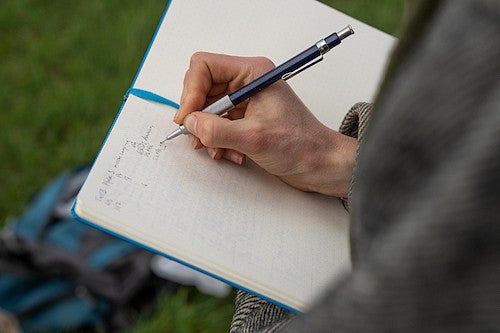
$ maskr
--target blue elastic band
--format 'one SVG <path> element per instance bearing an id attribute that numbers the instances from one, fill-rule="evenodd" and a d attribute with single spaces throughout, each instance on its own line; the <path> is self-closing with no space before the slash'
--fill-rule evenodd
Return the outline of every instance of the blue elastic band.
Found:
<path id="1" fill-rule="evenodd" d="M 149 91 L 143 90 L 142 89 L 130 88 L 127 92 L 125 97 L 127 97 L 129 94 L 148 100 L 171 106 L 177 109 L 179 109 L 180 105 L 168 99 L 156 94 Z"/>

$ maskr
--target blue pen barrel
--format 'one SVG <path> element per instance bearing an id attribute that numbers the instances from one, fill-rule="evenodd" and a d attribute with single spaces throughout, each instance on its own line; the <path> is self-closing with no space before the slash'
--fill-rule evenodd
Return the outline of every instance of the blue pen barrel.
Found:
<path id="1" fill-rule="evenodd" d="M 337 45 L 341 43 L 341 37 L 340 39 L 337 33 L 334 33 L 324 39 L 329 48 L 331 49 Z"/>
<path id="2" fill-rule="evenodd" d="M 341 40 L 337 34 L 338 33 L 333 33 L 321 41 L 302 52 L 274 69 L 270 71 L 243 87 L 229 95 L 229 97 L 233 104 L 236 105 L 242 102 L 254 94 L 282 78 L 286 74 L 292 73 L 303 66 L 311 62 L 337 45 L 340 44 Z M 319 43 L 321 42 L 324 48 L 320 49 Z"/>
<path id="3" fill-rule="evenodd" d="M 263 75 L 240 89 L 229 95 L 230 100 L 236 105 L 242 102 L 257 92 L 267 87 L 282 78 L 283 75 L 294 71 L 318 57 L 320 54 L 318 47 L 314 45 L 272 70 Z"/>
<path id="4" fill-rule="evenodd" d="M 275 82 L 283 78 L 286 80 L 296 74 L 322 60 L 322 56 L 335 46 L 341 43 L 341 40 L 355 33 L 350 25 L 336 33 L 334 33 L 323 39 L 299 54 L 234 92 L 225 96 L 202 110 L 203 112 L 207 112 L 219 115 L 222 115 L 235 106 L 241 103 L 256 93 L 264 89 Z M 183 134 L 189 134 L 184 126 L 180 125 L 178 129 L 169 134 L 164 141 L 169 140 Z"/>

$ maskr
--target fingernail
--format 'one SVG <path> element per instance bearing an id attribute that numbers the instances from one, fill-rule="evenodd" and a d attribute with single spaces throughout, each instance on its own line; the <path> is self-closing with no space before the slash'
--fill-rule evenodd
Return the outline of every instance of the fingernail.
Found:
<path id="1" fill-rule="evenodd" d="M 217 150 L 216 149 L 207 147 L 207 151 L 209 155 L 212 159 L 215 159 L 217 152 Z"/>
<path id="2" fill-rule="evenodd" d="M 224 158 L 225 158 L 234 163 L 240 165 L 242 165 L 244 160 L 244 155 L 236 151 L 232 150 L 226 150 L 224 153 Z"/>

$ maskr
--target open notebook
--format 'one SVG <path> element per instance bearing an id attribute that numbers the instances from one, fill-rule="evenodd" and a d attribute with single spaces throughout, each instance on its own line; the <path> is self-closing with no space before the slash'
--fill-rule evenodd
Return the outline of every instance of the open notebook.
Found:
<path id="1" fill-rule="evenodd" d="M 172 0 L 168 5 L 124 102 L 73 207 L 73 214 L 77 219 L 142 246 L 295 311 L 305 311 L 330 283 L 349 270 L 348 215 L 338 199 L 293 189 L 267 173 L 248 160 L 245 166 L 238 166 L 225 161 L 212 161 L 204 151 L 193 151 L 186 137 L 159 144 L 177 125 L 172 122 L 181 93 L 183 79 L 191 54 L 198 50 L 246 56 L 265 55 L 280 64 L 319 40 L 349 24 L 354 28 L 355 34 L 327 54 L 322 62 L 288 81 L 316 116 L 330 127 L 337 128 L 345 112 L 356 102 L 372 100 L 394 38 L 313 0 L 263 0 L 241 1 L 228 0 L 208 1 Z"/>

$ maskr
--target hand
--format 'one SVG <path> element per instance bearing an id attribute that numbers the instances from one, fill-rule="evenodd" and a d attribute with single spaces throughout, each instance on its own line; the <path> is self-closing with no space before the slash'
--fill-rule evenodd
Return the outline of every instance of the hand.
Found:
<path id="1" fill-rule="evenodd" d="M 284 81 L 278 81 L 228 112 L 227 117 L 220 117 L 209 113 L 195 112 L 243 86 L 274 67 L 271 61 L 263 57 L 247 58 L 199 52 L 193 55 L 185 79 L 179 110 L 174 119 L 177 124 L 183 124 L 193 136 L 190 135 L 194 149 L 205 147 L 213 159 L 225 158 L 241 164 L 246 155 L 270 173 L 276 175 L 285 182 L 301 190 L 318 192 L 338 196 L 347 196 L 357 148 L 356 140 L 328 128 L 318 121 Z"/>

